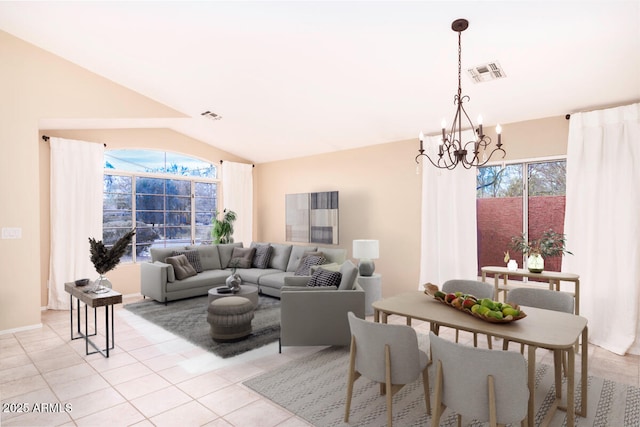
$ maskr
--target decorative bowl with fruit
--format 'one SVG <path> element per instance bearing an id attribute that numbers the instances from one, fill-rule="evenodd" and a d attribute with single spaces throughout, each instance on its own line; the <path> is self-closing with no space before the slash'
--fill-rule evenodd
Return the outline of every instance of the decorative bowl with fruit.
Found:
<path id="1" fill-rule="evenodd" d="M 424 285 L 426 294 L 447 305 L 485 321 L 495 323 L 509 323 L 527 317 L 517 304 L 504 303 L 486 298 L 479 299 L 472 295 L 459 292 L 453 293 L 447 293 L 440 291 L 437 285 L 429 283 Z"/>

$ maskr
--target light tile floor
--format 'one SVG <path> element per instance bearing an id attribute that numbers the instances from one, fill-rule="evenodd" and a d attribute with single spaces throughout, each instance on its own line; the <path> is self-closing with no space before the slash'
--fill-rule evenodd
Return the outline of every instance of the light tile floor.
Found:
<path id="1" fill-rule="evenodd" d="M 85 356 L 84 340 L 70 341 L 69 313 L 65 311 L 46 311 L 42 313 L 42 328 L 10 334 L 0 335 L 0 399 L 2 403 L 0 426 L 46 426 L 204 426 L 215 427 L 232 426 L 289 427 L 308 426 L 308 423 L 244 386 L 243 381 L 322 348 L 318 347 L 285 347 L 279 355 L 277 342 L 230 359 L 222 359 L 132 314 L 118 305 L 115 310 L 116 347 L 108 359 L 98 354 Z M 589 374 L 640 386 L 640 356 L 618 356 L 595 346 L 589 346 Z M 552 363 L 551 353 L 542 350 L 537 353 L 539 362 Z M 428 324 L 413 321 L 415 327 L 420 333 L 428 333 Z M 461 333 L 461 341 L 471 340 L 471 334 Z M 391 323 L 403 323 L 405 319 L 390 317 Z M 443 328 L 440 335 L 450 335 L 453 331 Z M 125 297 L 125 304 L 140 299 Z M 96 342 L 104 344 L 104 337 L 98 336 Z M 99 319 L 104 315 L 100 308 Z M 37 403 L 40 411 L 34 412 Z"/>

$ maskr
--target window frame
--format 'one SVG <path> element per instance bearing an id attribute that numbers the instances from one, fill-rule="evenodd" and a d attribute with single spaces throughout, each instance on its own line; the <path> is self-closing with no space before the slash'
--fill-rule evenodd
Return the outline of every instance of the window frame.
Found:
<path id="1" fill-rule="evenodd" d="M 216 178 L 212 178 L 168 173 L 140 172 L 135 172 L 118 169 L 108 168 L 103 168 L 103 182 L 107 175 L 128 177 L 131 178 L 131 215 L 130 219 L 133 226 L 137 223 L 137 200 L 136 182 L 138 178 L 145 178 L 160 179 L 165 181 L 170 180 L 177 180 L 189 182 L 190 214 L 190 236 L 189 240 L 191 245 L 195 244 L 198 239 L 197 234 L 196 213 L 196 183 L 214 184 L 216 187 L 216 195 L 214 199 L 214 210 L 211 212 L 213 216 L 218 208 L 220 200 L 221 180 L 219 174 L 218 166 L 213 163 L 210 163 L 215 169 Z M 123 258 L 122 263 L 139 263 L 138 258 L 137 251 L 133 249 L 137 246 L 137 236 L 134 235 L 130 248 L 130 260 Z M 164 238 L 162 247 L 171 247 L 170 240 Z M 163 207 L 163 211 L 165 216 L 167 211 L 166 203 Z M 210 242 L 211 238 L 208 240 L 201 240 L 202 243 Z M 103 202 L 106 194 L 103 189 Z M 193 156 L 189 156 L 199 160 L 206 161 Z M 188 156 L 181 153 L 176 153 L 184 156 Z M 166 199 L 166 190 L 163 196 Z M 103 227 L 103 240 L 104 238 L 104 225 Z M 103 214 L 103 225 L 104 223 L 104 212 Z M 153 151 L 159 150 L 149 149 Z"/>
<path id="2" fill-rule="evenodd" d="M 530 164 L 544 163 L 562 161 L 567 162 L 567 155 L 558 155 L 556 156 L 548 156 L 532 158 L 518 159 L 513 159 L 506 161 L 499 161 L 489 162 L 481 167 L 493 167 L 497 166 L 503 168 L 509 165 L 521 165 L 522 171 L 522 195 L 520 196 L 522 200 L 522 228 L 521 232 L 524 233 L 527 239 L 529 238 L 529 194 L 528 169 Z M 525 256 L 523 255 L 521 260 L 517 260 L 520 266 L 524 265 Z M 480 259 L 480 247 L 478 242 L 477 253 L 478 259 Z M 478 221 L 478 214 L 476 211 L 476 221 Z M 478 272 L 482 266 L 478 265 Z M 475 199 L 478 200 L 477 194 Z M 477 184 L 477 177 L 476 179 L 476 186 Z"/>

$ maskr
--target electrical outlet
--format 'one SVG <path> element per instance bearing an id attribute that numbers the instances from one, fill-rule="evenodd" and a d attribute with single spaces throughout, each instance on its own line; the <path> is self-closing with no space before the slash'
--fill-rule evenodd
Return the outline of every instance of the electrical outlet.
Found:
<path id="1" fill-rule="evenodd" d="M 1 231 L 1 238 L 4 239 L 21 239 L 22 237 L 22 228 L 16 227 L 3 227 Z"/>

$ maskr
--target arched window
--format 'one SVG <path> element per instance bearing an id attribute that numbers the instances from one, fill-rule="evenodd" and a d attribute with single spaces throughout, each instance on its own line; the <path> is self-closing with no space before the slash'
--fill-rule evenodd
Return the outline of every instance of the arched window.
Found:
<path id="1" fill-rule="evenodd" d="M 133 243 L 136 251 L 130 251 L 123 257 L 123 261 L 145 261 L 150 259 L 149 248 L 154 247 L 184 246 L 190 244 L 207 243 L 211 241 L 211 222 L 217 208 L 218 183 L 216 166 L 211 163 L 192 157 L 176 153 L 152 150 L 112 150 L 105 152 L 103 220 L 103 240 L 106 245 L 112 245 L 121 236 L 132 228 L 137 228 Z"/>

